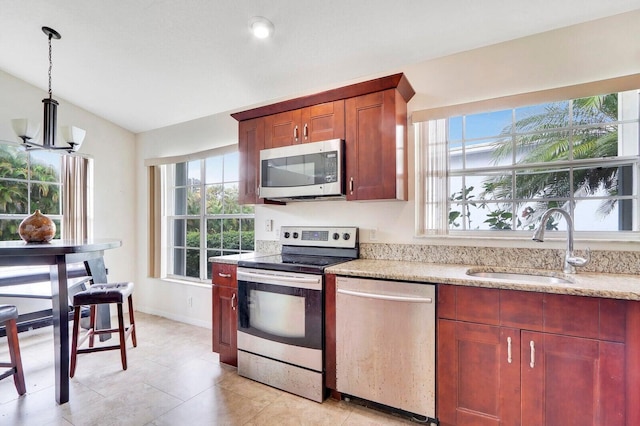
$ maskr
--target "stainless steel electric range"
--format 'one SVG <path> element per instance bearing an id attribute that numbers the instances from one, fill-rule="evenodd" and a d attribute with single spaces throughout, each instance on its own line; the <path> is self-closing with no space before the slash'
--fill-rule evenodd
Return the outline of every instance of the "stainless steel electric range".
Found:
<path id="1" fill-rule="evenodd" d="M 280 241 L 282 245 L 282 253 L 238 262 L 238 374 L 321 403 L 325 397 L 324 374 L 324 271 L 326 267 L 359 258 L 358 227 L 290 227 L 281 228 Z"/>

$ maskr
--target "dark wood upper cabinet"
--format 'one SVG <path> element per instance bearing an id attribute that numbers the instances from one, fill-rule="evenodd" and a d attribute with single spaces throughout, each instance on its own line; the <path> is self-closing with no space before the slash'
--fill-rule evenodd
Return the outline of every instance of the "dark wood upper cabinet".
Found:
<path id="1" fill-rule="evenodd" d="M 407 109 L 406 102 L 395 88 L 352 98 L 346 100 L 346 174 L 347 200 L 375 200 L 387 199 L 407 200 Z"/>
<path id="2" fill-rule="evenodd" d="M 264 148 L 271 148 L 332 139 L 344 139 L 345 127 L 344 101 L 340 100 L 276 114 L 265 117 L 265 126 L 266 130 Z"/>
<path id="3" fill-rule="evenodd" d="M 240 178 L 239 189 L 239 204 L 255 204 L 260 202 L 259 196 L 259 156 L 260 150 L 264 148 L 264 118 L 256 118 L 249 120 L 243 121 L 239 123 L 239 136 L 238 140 L 239 160 L 239 174 Z"/>
<path id="4" fill-rule="evenodd" d="M 416 94 L 403 73 L 389 76 L 245 111 L 232 114 L 239 122 L 240 178 L 240 204 L 252 204 L 262 202 L 258 197 L 259 175 L 259 153 L 261 149 L 334 139 L 345 139 L 347 200 L 407 199 L 407 102 Z"/>

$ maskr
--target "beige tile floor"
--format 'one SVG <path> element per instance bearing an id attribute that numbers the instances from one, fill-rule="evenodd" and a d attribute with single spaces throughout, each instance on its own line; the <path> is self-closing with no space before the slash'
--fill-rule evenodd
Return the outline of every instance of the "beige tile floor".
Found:
<path id="1" fill-rule="evenodd" d="M 76 376 L 71 380 L 70 401 L 62 405 L 55 404 L 51 326 L 20 333 L 20 340 L 27 391 L 26 395 L 18 397 L 11 377 L 0 381 L 0 425 L 42 426 L 47 425 L 189 425 L 396 425 L 411 424 L 410 420 L 343 401 L 328 400 L 319 404 L 238 376 L 234 368 L 219 363 L 217 355 L 211 352 L 211 330 L 141 313 L 136 313 L 138 345 L 135 349 L 128 340 L 128 370 L 122 371 L 118 350 L 79 355 Z M 6 338 L 0 340 L 0 360 L 8 360 Z"/>

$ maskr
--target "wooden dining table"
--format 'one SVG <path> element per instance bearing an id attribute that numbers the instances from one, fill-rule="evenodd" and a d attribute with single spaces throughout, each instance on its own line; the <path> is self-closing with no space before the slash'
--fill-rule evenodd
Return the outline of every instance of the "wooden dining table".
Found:
<path id="1" fill-rule="evenodd" d="M 24 267 L 48 265 L 51 288 L 53 337 L 54 343 L 55 373 L 55 398 L 58 404 L 69 402 L 69 368 L 70 352 L 69 329 L 69 265 L 84 263 L 87 273 L 95 283 L 107 283 L 107 273 L 104 261 L 104 251 L 122 246 L 121 240 L 113 239 L 92 239 L 88 240 L 53 240 L 47 243 L 26 243 L 22 241 L 0 241 L 0 267 L 7 266 L 20 266 Z M 109 312 L 105 310 L 98 320 L 98 327 L 109 323 Z"/>

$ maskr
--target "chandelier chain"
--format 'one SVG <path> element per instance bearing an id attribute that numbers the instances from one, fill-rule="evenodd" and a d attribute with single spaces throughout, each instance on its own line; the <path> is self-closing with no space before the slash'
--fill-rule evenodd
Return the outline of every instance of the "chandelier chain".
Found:
<path id="1" fill-rule="evenodd" d="M 52 41 L 52 36 L 50 35 L 48 36 L 49 58 L 48 80 L 48 90 L 49 98 L 52 98 L 52 44 L 51 39 Z"/>

